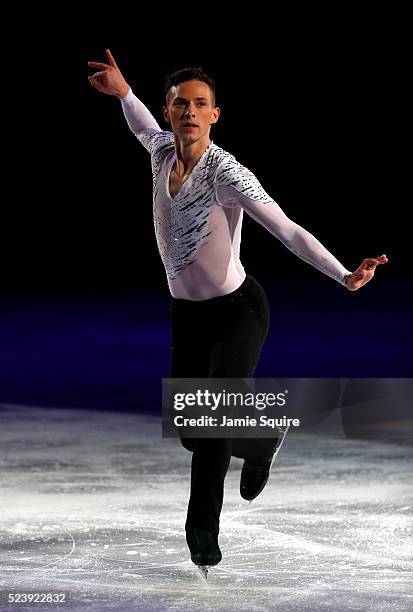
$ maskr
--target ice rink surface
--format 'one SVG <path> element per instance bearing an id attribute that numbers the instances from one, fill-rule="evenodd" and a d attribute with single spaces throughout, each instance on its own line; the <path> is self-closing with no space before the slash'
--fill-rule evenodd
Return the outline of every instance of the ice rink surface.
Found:
<path id="1" fill-rule="evenodd" d="M 251 505 L 239 496 L 240 460 L 233 457 L 227 477 L 219 540 L 224 560 L 211 570 L 206 583 L 191 563 L 185 540 L 184 526 L 189 488 L 190 454 L 174 439 L 162 439 L 160 419 L 149 416 L 81 410 L 58 410 L 5 405 L 0 408 L 0 454 L 1 476 L 0 505 L 0 578 L 3 597 L 9 592 L 66 592 L 69 600 L 65 605 L 0 606 L 0 610 L 137 610 L 338 611 L 411 612 L 413 604 L 413 450 L 408 441 L 347 440 L 338 429 L 327 434 L 316 430 L 289 434 L 271 472 L 267 487 Z"/>

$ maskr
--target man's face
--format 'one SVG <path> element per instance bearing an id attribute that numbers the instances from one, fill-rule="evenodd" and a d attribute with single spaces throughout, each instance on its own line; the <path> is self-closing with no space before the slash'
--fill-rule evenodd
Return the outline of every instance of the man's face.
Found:
<path id="1" fill-rule="evenodd" d="M 219 108 L 213 106 L 212 93 L 207 83 L 196 80 L 190 80 L 171 87 L 167 95 L 167 104 L 163 108 L 164 117 L 166 121 L 171 123 L 171 127 L 174 134 L 183 142 L 187 144 L 191 144 L 205 137 L 209 137 L 210 126 L 217 121 L 220 113 Z"/>

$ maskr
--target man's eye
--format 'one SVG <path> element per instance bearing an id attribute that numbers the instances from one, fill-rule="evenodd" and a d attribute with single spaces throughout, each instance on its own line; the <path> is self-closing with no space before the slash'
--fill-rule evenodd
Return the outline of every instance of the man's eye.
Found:
<path id="1" fill-rule="evenodd" d="M 206 102 L 202 101 L 198 103 L 199 105 L 204 106 L 206 105 Z"/>

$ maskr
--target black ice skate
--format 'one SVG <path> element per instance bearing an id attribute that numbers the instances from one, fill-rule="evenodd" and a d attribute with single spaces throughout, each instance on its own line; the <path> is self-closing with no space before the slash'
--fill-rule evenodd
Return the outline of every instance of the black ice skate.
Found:
<path id="1" fill-rule="evenodd" d="M 284 429 L 279 428 L 280 436 L 276 440 L 274 452 L 271 458 L 264 463 L 257 465 L 248 464 L 244 459 L 240 482 L 240 493 L 243 498 L 251 502 L 254 499 L 261 493 L 268 481 L 270 470 L 287 434 L 289 427 L 283 428 Z"/>
<path id="2" fill-rule="evenodd" d="M 206 580 L 209 567 L 216 565 L 221 561 L 222 555 L 218 543 L 218 535 L 216 532 L 195 528 L 197 527 L 188 527 L 186 530 L 186 539 L 191 555 L 192 562 L 197 565 L 201 573 Z"/>

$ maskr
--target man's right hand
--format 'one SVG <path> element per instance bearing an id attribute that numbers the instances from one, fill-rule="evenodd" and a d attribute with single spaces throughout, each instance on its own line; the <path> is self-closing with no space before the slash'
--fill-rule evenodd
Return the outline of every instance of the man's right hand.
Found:
<path id="1" fill-rule="evenodd" d="M 106 54 L 110 63 L 108 64 L 97 62 L 87 62 L 90 67 L 101 69 L 100 71 L 88 77 L 88 79 L 92 86 L 101 92 L 121 98 L 125 97 L 130 87 L 125 80 L 112 55 L 109 49 L 106 49 Z"/>

